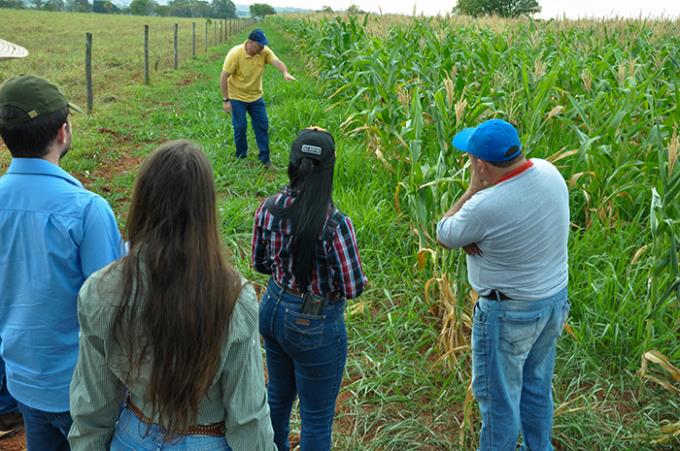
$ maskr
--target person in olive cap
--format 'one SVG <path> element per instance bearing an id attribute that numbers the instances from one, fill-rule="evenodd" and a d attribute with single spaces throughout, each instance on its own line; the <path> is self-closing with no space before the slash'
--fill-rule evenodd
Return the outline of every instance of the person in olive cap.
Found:
<path id="1" fill-rule="evenodd" d="M 479 296 L 473 312 L 472 345 L 472 390 L 480 408 L 482 423 L 479 449 L 483 451 L 515 450 L 520 430 L 523 438 L 522 450 L 552 451 L 551 434 L 553 413 L 552 384 L 557 339 L 563 328 L 570 306 L 567 293 L 568 269 L 569 196 L 565 180 L 550 162 L 536 158 L 528 160 L 524 157 L 518 133 L 514 126 L 503 120 L 492 119 L 476 127 L 463 130 L 453 138 L 453 146 L 469 155 L 471 174 L 469 186 L 437 225 L 437 239 L 445 248 L 463 248 L 467 254 L 468 280 Z"/>
<path id="2" fill-rule="evenodd" d="M 299 397 L 301 421 L 300 451 L 326 451 L 331 449 L 332 425 L 347 352 L 347 335 L 343 317 L 346 300 L 356 298 L 362 293 L 367 281 L 362 269 L 352 221 L 333 204 L 332 193 L 335 153 L 335 144 L 332 135 L 323 129 L 312 127 L 301 131 L 292 145 L 288 167 L 289 185 L 263 202 L 255 214 L 252 248 L 252 263 L 255 270 L 271 276 L 260 305 L 259 326 L 265 345 L 268 376 L 268 398 L 275 441 L 279 451 L 289 451 L 289 424 L 294 398 Z"/>
<path id="3" fill-rule="evenodd" d="M 13 157 L 6 174 L 0 177 L 0 237 L 0 337 L 2 341 L 2 357 L 6 363 L 8 389 L 17 401 L 24 420 L 28 451 L 68 450 L 67 434 L 71 425 L 69 410 L 69 386 L 78 356 L 79 334 L 76 305 L 79 289 L 89 275 L 121 256 L 122 241 L 112 210 L 103 198 L 83 188 L 82 184 L 58 165 L 71 146 L 72 135 L 69 110 L 81 111 L 69 102 L 55 85 L 37 76 L 23 75 L 6 80 L 0 88 L 0 135 Z"/>
<path id="4" fill-rule="evenodd" d="M 221 73 L 220 84 L 222 94 L 223 110 L 227 113 L 231 113 L 236 153 L 236 158 L 246 158 L 248 149 L 247 138 L 247 125 L 246 112 L 250 115 L 251 121 L 259 151 L 259 160 L 266 168 L 273 168 L 270 158 L 269 135 L 269 123 L 263 95 L 262 77 L 264 72 L 265 64 L 271 64 L 281 72 L 285 80 L 292 81 L 296 79 L 289 73 L 285 64 L 279 60 L 272 50 L 268 47 L 269 42 L 263 31 L 255 28 L 244 43 L 233 47 L 226 56 Z"/>
<path id="5" fill-rule="evenodd" d="M 21 415 L 18 411 L 18 406 L 16 401 L 8 392 L 5 373 L 5 366 L 4 361 L 0 357 L 0 432 L 6 432 L 15 430 L 23 423 Z M 28 56 L 28 51 L 24 48 L 18 45 L 0 38 L 0 61 L 4 60 L 22 58 Z"/>

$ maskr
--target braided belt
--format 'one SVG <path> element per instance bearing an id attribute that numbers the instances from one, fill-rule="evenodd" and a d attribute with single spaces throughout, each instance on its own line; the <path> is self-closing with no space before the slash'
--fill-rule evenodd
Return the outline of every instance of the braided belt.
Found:
<path id="1" fill-rule="evenodd" d="M 218 436 L 224 436 L 225 432 L 224 423 L 221 422 L 208 425 L 194 425 L 188 428 L 182 435 L 195 435 Z M 148 424 L 153 424 L 153 420 L 145 416 L 141 409 L 132 401 L 129 392 L 126 398 L 126 405 L 135 416 L 141 421 Z"/>

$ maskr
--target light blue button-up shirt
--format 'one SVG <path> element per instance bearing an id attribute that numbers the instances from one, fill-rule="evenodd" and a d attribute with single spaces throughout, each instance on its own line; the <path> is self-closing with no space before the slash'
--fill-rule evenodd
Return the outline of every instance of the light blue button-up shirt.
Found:
<path id="1" fill-rule="evenodd" d="M 80 182 L 56 165 L 42 159 L 14 158 L 7 172 L 0 180 L 0 352 L 6 364 L 8 390 L 18 401 L 32 408 L 50 412 L 69 411 L 69 386 L 78 355 L 79 329 L 76 304 L 79 289 L 89 275 L 121 256 L 122 240 L 111 208 L 103 198 L 83 188 Z"/>

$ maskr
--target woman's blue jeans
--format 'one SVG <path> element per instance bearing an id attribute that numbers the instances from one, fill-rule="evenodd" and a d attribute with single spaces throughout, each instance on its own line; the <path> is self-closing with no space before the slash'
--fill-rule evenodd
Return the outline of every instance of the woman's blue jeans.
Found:
<path id="1" fill-rule="evenodd" d="M 482 418 L 482 426 L 479 449 L 483 451 L 515 451 L 520 430 L 523 438 L 522 450 L 541 451 L 552 451 L 551 434 L 553 414 L 552 383 L 557 339 L 561 332 L 570 308 L 566 288 L 552 297 L 537 301 L 499 301 L 480 298 L 475 306 L 472 335 L 472 391 L 479 405 Z"/>
<path id="2" fill-rule="evenodd" d="M 281 290 L 271 279 L 260 306 L 259 329 L 264 339 L 268 374 L 268 396 L 275 443 L 280 451 L 289 451 L 289 421 L 294 400 L 298 395 L 300 402 L 301 428 L 300 451 L 323 451 L 331 449 L 331 439 L 336 399 L 338 395 L 347 353 L 347 335 L 344 320 L 344 300 L 334 304 L 328 304 L 319 316 L 301 314 L 302 298 Z"/>
<path id="3" fill-rule="evenodd" d="M 252 126 L 254 131 L 257 145 L 259 149 L 259 159 L 263 164 L 270 163 L 269 132 L 269 126 L 268 117 L 264 100 L 261 98 L 252 102 L 246 102 L 232 99 L 230 102 L 232 107 L 232 121 L 237 158 L 246 158 L 248 146 L 247 141 L 247 122 L 246 113 L 250 114 Z"/>
<path id="4" fill-rule="evenodd" d="M 126 407 L 121 411 L 110 447 L 110 451 L 231 451 L 224 437 L 200 435 L 191 435 L 177 436 L 169 439 L 160 426 L 143 422 L 132 412 Z"/>

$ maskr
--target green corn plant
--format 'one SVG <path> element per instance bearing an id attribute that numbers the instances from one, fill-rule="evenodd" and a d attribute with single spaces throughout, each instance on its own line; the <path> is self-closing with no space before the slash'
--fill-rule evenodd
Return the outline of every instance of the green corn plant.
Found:
<path id="1" fill-rule="evenodd" d="M 650 360 L 650 352 L 657 358 L 669 360 L 657 351 L 652 351 L 651 347 L 667 333 L 669 339 L 677 339 L 677 330 L 665 328 L 664 317 L 678 318 L 678 302 L 680 298 L 680 268 L 679 264 L 680 244 L 680 207 L 680 168 L 677 164 L 679 141 L 675 127 L 666 153 L 662 143 L 659 128 L 655 127 L 652 133 L 652 138 L 657 144 L 658 150 L 660 190 L 653 188 L 649 219 L 652 241 L 651 245 L 652 263 L 648 279 L 649 293 L 647 303 L 645 325 L 645 338 L 642 346 L 641 377 L 648 377 L 648 364 Z M 675 382 L 680 382 L 680 371 L 668 362 L 667 366 Z"/>

